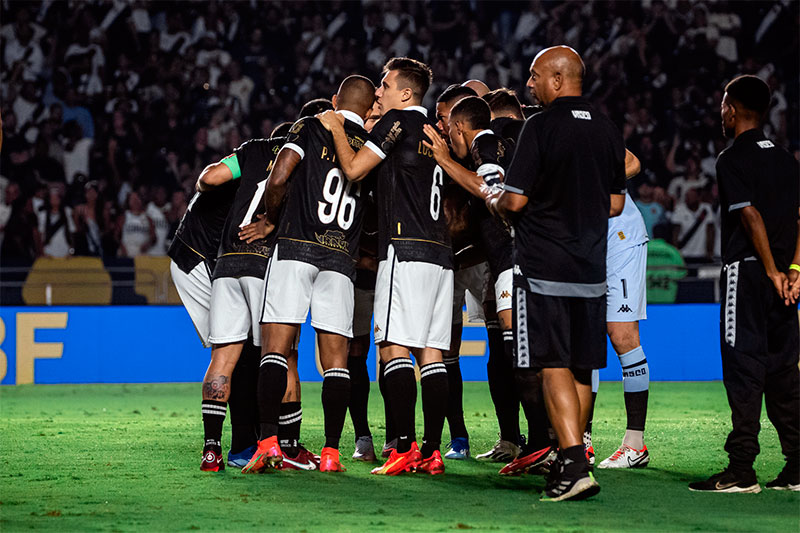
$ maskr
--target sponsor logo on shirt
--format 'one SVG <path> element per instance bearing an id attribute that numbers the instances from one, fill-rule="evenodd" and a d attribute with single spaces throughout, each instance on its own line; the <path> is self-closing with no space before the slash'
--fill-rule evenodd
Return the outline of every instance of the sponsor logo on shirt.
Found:
<path id="1" fill-rule="evenodd" d="M 522 273 L 521 268 L 517 265 L 515 264 L 513 267 L 513 271 L 512 271 L 514 275 L 522 275 Z"/>
<path id="2" fill-rule="evenodd" d="M 315 233 L 315 236 L 318 243 L 326 247 L 341 251 L 348 252 L 348 245 L 344 233 L 337 230 L 328 230 L 322 235 Z"/>
<path id="3" fill-rule="evenodd" d="M 762 140 L 764 141 L 758 141 L 757 144 L 760 148 L 765 149 L 774 147 L 774 145 L 771 141 L 767 140 Z"/>
<path id="4" fill-rule="evenodd" d="M 590 112 L 586 111 L 578 110 L 571 110 L 572 114 L 574 118 L 585 120 L 592 120 L 592 118 Z"/>

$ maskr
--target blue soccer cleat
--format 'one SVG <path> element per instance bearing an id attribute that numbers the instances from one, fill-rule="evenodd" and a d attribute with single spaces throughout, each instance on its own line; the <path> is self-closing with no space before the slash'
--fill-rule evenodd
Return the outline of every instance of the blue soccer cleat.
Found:
<path id="1" fill-rule="evenodd" d="M 231 453 L 230 451 L 228 452 L 227 461 L 228 466 L 242 469 L 249 462 L 256 450 L 258 446 L 254 445 L 236 454 Z"/>
<path id="2" fill-rule="evenodd" d="M 458 437 L 453 439 L 452 439 L 448 445 L 449 450 L 447 452 L 444 457 L 448 459 L 464 460 L 470 457 L 469 439 L 464 437 Z"/>

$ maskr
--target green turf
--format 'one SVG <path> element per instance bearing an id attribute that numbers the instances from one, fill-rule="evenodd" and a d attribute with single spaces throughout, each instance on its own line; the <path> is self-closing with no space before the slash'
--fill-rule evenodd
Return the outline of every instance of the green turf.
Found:
<path id="1" fill-rule="evenodd" d="M 178 530 L 349 531 L 367 532 L 376 530 L 441 531 L 460 529 L 507 531 L 699 531 L 798 531 L 800 527 L 800 494 L 768 491 L 755 495 L 698 494 L 687 491 L 686 482 L 714 473 L 726 465 L 722 447 L 730 421 L 721 383 L 653 383 L 646 440 L 653 457 L 650 468 L 636 471 L 596 471 L 602 492 L 585 502 L 539 503 L 543 480 L 538 477 L 500 478 L 495 465 L 447 460 L 447 474 L 435 478 L 419 475 L 385 478 L 368 475 L 371 466 L 347 460 L 347 473 L 292 472 L 248 477 L 230 469 L 221 475 L 199 472 L 201 437 L 199 385 L 184 385 L 25 386 L 0 388 L 0 446 L 2 461 L 0 489 L 0 528 L 3 532 L 20 529 L 173 531 Z M 624 409 L 620 384 L 602 384 L 596 415 L 594 444 L 600 459 L 615 449 L 624 429 Z M 465 410 L 474 454 L 486 450 L 496 438 L 496 424 L 485 383 L 465 384 Z M 319 384 L 305 384 L 303 436 L 308 447 L 318 451 L 323 442 Z M 756 465 L 761 484 L 775 476 L 783 465 L 774 429 L 763 415 L 762 450 Z M 374 385 L 370 413 L 375 427 L 381 419 L 382 405 Z M 343 440 L 343 456 L 352 452 L 352 430 L 348 422 Z M 379 442 L 381 426 L 373 429 Z"/>

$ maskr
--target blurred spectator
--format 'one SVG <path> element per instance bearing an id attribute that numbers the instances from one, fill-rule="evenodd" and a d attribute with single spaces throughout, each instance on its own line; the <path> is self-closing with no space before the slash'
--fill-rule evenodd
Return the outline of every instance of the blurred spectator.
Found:
<path id="1" fill-rule="evenodd" d="M 85 187 L 84 202 L 79 204 L 75 208 L 75 255 L 98 256 L 103 256 L 102 235 L 102 204 L 96 182 L 89 182 Z"/>
<path id="2" fill-rule="evenodd" d="M 123 215 L 123 220 L 121 228 L 120 251 L 120 256 L 125 257 L 133 258 L 137 256 L 146 254 L 156 242 L 156 238 L 155 227 L 153 222 L 144 210 L 141 199 L 138 193 L 132 192 L 128 194 L 126 210 Z"/>
<path id="3" fill-rule="evenodd" d="M 154 245 L 147 251 L 148 255 L 166 255 L 167 249 L 167 239 L 170 227 L 168 216 L 172 207 L 167 201 L 167 192 L 165 186 L 157 185 L 154 190 L 151 201 L 147 204 L 146 213 L 148 217 L 152 222 L 154 226 L 156 239 Z"/>
<path id="4" fill-rule="evenodd" d="M 64 205 L 64 191 L 63 186 L 51 186 L 48 190 L 47 198 L 44 205 L 38 213 L 38 228 L 41 235 L 44 255 L 52 257 L 65 257 L 74 253 L 73 235 L 75 228 L 71 207 Z"/>
<path id="5" fill-rule="evenodd" d="M 673 226 L 673 242 L 688 263 L 712 262 L 714 254 L 715 236 L 716 226 L 714 222 L 714 214 L 711 205 L 701 201 L 700 192 L 695 188 L 689 188 L 685 193 L 685 201 L 677 204 L 671 218 Z"/>
<path id="6" fill-rule="evenodd" d="M 89 175 L 90 154 L 93 144 L 93 139 L 83 136 L 83 132 L 79 124 L 75 120 L 67 122 L 64 126 L 65 138 L 65 143 L 63 149 L 64 173 L 66 184 L 72 184 L 77 174 Z"/>

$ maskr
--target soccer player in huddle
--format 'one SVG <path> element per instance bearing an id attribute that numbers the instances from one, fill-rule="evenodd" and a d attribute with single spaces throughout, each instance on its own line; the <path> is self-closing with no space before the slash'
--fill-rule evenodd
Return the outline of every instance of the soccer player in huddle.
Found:
<path id="1" fill-rule="evenodd" d="M 372 169 L 378 167 L 377 195 L 379 224 L 378 270 L 375 291 L 375 340 L 385 367 L 386 392 L 390 399 L 397 437 L 397 445 L 384 465 L 373 470 L 373 474 L 392 475 L 413 470 L 436 474 L 445 472 L 439 449 L 447 402 L 447 376 L 441 353 L 449 348 L 453 288 L 452 255 L 446 222 L 442 212 L 442 192 L 444 174 L 422 142 L 425 138 L 423 126 L 431 123 L 421 102 L 432 80 L 432 73 L 424 63 L 407 58 L 393 58 L 385 66 L 381 84 L 376 93 L 382 117 L 372 130 L 372 140 L 356 153 L 350 146 L 340 117 L 331 113 L 322 114 L 321 119 L 333 134 L 338 159 L 347 178 L 356 181 L 365 178 Z M 421 449 L 416 444 L 414 416 L 417 393 L 413 365 L 408 351 L 413 353 L 420 367 L 425 432 Z"/>
<path id="2" fill-rule="evenodd" d="M 266 344 L 259 371 L 258 392 L 261 435 L 257 450 L 242 472 L 253 473 L 282 466 L 283 456 L 278 439 L 280 404 L 287 388 L 288 357 L 300 326 L 311 310 L 311 324 L 316 330 L 321 362 L 324 373 L 322 400 L 325 423 L 325 441 L 320 460 L 320 471 L 343 471 L 338 448 L 350 395 L 350 379 L 348 367 L 348 339 L 352 338 L 353 312 L 353 283 L 364 202 L 369 184 L 346 179 L 337 165 L 333 138 L 316 117 L 307 117 L 294 124 L 269 176 L 266 193 L 267 228 L 277 239 L 264 278 L 263 310 L 261 317 Z M 363 125 L 373 106 L 375 89 L 371 82 L 362 76 L 350 76 L 344 80 L 333 100 L 337 115 L 343 118 L 346 143 L 360 150 L 369 139 Z"/>

